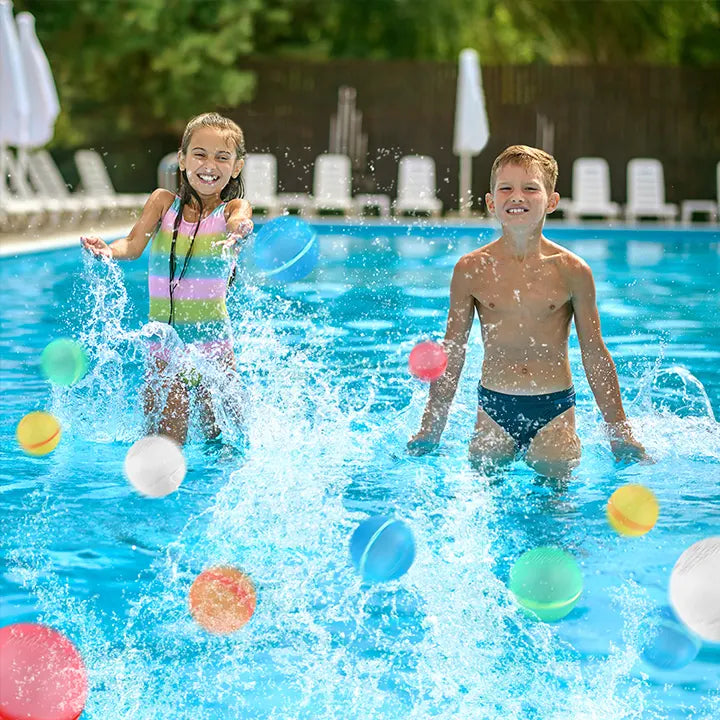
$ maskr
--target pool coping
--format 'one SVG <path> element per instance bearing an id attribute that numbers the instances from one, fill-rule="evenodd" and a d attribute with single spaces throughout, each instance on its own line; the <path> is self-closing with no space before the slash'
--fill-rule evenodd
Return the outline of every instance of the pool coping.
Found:
<path id="1" fill-rule="evenodd" d="M 346 235 L 358 227 L 369 228 L 386 228 L 395 236 L 457 239 L 477 231 L 479 237 L 485 238 L 500 228 L 496 221 L 476 218 L 464 219 L 458 217 L 418 219 L 380 218 L 330 218 L 314 217 L 306 219 L 310 225 L 323 228 L 327 234 Z M 632 232 L 634 239 L 657 240 L 657 236 L 675 242 L 703 240 L 713 242 L 720 242 L 720 225 L 705 223 L 696 223 L 689 225 L 651 223 L 631 224 L 604 222 L 591 222 L 579 224 L 571 224 L 563 220 L 548 220 L 544 226 L 555 235 L 559 229 L 562 236 L 569 235 L 578 240 L 588 239 L 623 240 L 621 233 Z M 0 258 L 9 258 L 72 247 L 79 244 L 79 236 L 92 234 L 115 240 L 127 234 L 132 226 L 132 220 L 100 227 L 80 227 L 50 238 L 44 238 L 39 231 L 34 235 L 0 235 Z M 267 221 L 263 218 L 256 218 L 256 226 L 260 227 Z"/>

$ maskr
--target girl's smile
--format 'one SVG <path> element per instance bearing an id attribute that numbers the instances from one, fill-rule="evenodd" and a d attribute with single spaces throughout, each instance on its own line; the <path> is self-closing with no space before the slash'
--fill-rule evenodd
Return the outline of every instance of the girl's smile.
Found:
<path id="1" fill-rule="evenodd" d="M 231 139 L 226 134 L 215 128 L 209 127 L 201 127 L 194 131 L 186 154 L 180 153 L 179 161 L 181 169 L 186 171 L 188 181 L 193 189 L 202 197 L 211 198 L 220 194 L 232 177 L 237 177 L 242 167 L 243 162 L 237 158 L 236 151 Z"/>

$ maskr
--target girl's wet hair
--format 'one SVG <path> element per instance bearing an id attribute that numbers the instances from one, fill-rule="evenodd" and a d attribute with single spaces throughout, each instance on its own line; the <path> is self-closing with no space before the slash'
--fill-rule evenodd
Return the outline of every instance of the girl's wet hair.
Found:
<path id="1" fill-rule="evenodd" d="M 245 159 L 246 153 L 243 130 L 233 121 L 217 113 L 212 112 L 199 115 L 191 119 L 188 123 L 183 134 L 180 146 L 180 151 L 183 155 L 188 153 L 193 133 L 200 128 L 213 128 L 219 130 L 230 139 L 235 148 L 236 158 L 240 160 Z M 202 211 L 202 202 L 199 196 L 191 187 L 185 169 L 181 173 L 180 187 L 178 193 L 180 200 L 181 207 L 190 202 L 194 197 Z M 244 189 L 241 177 L 239 174 L 237 178 L 231 178 L 221 193 L 221 200 L 227 201 L 244 196 Z"/>

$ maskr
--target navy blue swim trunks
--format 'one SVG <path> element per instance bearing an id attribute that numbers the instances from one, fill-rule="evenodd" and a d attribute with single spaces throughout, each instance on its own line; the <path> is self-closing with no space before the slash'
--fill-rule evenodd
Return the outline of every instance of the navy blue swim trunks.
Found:
<path id="1" fill-rule="evenodd" d="M 478 384 L 478 405 L 499 425 L 516 440 L 521 449 L 526 449 L 539 430 L 560 414 L 575 405 L 576 399 L 574 387 L 553 393 L 534 395 L 518 395 L 502 393 L 488 389 Z"/>

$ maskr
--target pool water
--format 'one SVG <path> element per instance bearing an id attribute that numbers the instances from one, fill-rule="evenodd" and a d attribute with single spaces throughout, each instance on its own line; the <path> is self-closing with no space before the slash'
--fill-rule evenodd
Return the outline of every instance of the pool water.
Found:
<path id="1" fill-rule="evenodd" d="M 244 426 L 223 419 L 225 442 L 204 442 L 195 419 L 185 451 L 189 472 L 178 492 L 158 501 L 138 496 L 123 476 L 123 457 L 141 433 L 147 258 L 119 266 L 95 262 L 75 248 L 1 259 L 2 287 L 0 505 L 2 516 L 2 624 L 41 620 L 68 635 L 79 648 L 89 670 L 88 720 L 424 718 L 720 718 L 720 646 L 705 642 L 693 663 L 674 672 L 654 669 L 639 657 L 655 617 L 666 611 L 669 574 L 678 556 L 692 543 L 720 532 L 720 299 L 720 232 L 548 228 L 547 235 L 585 257 L 595 274 L 604 337 L 618 367 L 626 410 L 655 465 L 616 465 L 584 374 L 574 332 L 570 348 L 584 458 L 567 485 L 548 484 L 519 462 L 501 477 L 487 478 L 468 467 L 467 446 L 474 421 L 482 349 L 477 322 L 472 332 L 466 365 L 441 448 L 418 459 L 404 454 L 405 441 L 418 427 L 428 388 L 407 373 L 407 357 L 416 341 L 443 336 L 451 269 L 459 256 L 491 238 L 493 229 L 323 224 L 320 267 L 306 280 L 279 287 L 262 287 L 247 272 L 229 300 L 246 401 Z M 507 589 L 509 567 L 525 550 L 551 544 L 570 552 L 580 565 L 585 587 L 575 610 L 557 624 L 534 623 L 514 606 Z M 244 629 L 226 638 L 211 637 L 196 625 L 187 610 L 189 585 L 205 567 L 236 565 L 254 579 L 258 608 Z M 418 552 L 412 568 L 399 581 L 364 585 L 350 564 L 349 538 L 360 521 L 373 514 L 396 514 L 412 528 Z M 618 537 L 607 524 L 604 506 L 615 487 L 630 482 L 645 484 L 657 495 L 661 509 L 658 525 L 643 538 Z M 90 353 L 91 372 L 73 388 L 50 387 L 39 374 L 40 352 L 52 338 L 69 335 L 81 339 Z M 51 410 L 62 422 L 63 438 L 54 453 L 37 459 L 23 454 L 14 441 L 14 427 L 25 412 Z"/>

